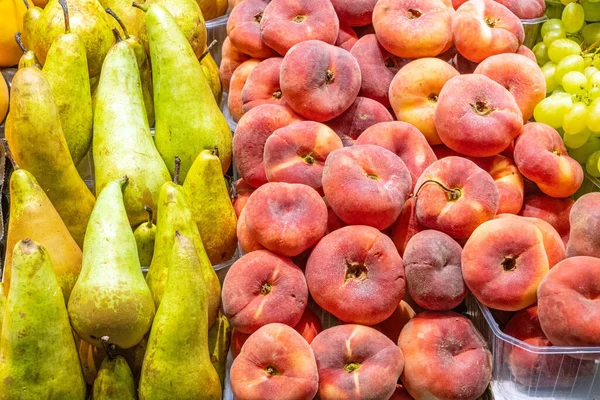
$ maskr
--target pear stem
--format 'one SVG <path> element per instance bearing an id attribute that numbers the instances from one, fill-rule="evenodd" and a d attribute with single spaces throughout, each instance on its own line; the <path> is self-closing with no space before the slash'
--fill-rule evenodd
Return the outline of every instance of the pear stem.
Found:
<path id="1" fill-rule="evenodd" d="M 117 43 L 121 41 L 122 41 L 122 39 L 119 32 L 116 28 L 113 28 L 112 31 L 115 37 Z"/>
<path id="2" fill-rule="evenodd" d="M 228 186 L 228 188 L 229 196 L 232 201 L 238 198 L 238 193 L 237 188 L 235 184 L 234 178 L 231 176 L 225 175 L 225 178 L 227 182 Z"/>
<path id="3" fill-rule="evenodd" d="M 27 0 L 23 0 L 23 1 L 25 5 L 28 10 L 30 9 L 30 6 Z"/>
<path id="4" fill-rule="evenodd" d="M 134 1 L 132 4 L 132 6 L 140 9 L 145 12 L 147 12 L 149 8 L 147 5 L 138 3 Z"/>
<path id="5" fill-rule="evenodd" d="M 213 40 L 200 57 L 199 60 L 200 62 L 208 55 L 210 51 L 218 42 L 216 39 L 214 40 Z"/>
<path id="6" fill-rule="evenodd" d="M 144 205 L 144 209 L 148 214 L 148 221 L 147 225 L 150 229 L 152 227 L 153 223 L 153 212 L 152 208 L 148 207 L 149 206 Z"/>
<path id="7" fill-rule="evenodd" d="M 121 187 L 122 189 L 129 181 L 129 180 L 128 176 L 124 176 L 118 180 Z"/>
<path id="8" fill-rule="evenodd" d="M 65 23 L 65 33 L 69 33 L 70 31 L 70 21 L 69 17 L 68 6 L 66 2 L 66 0 L 58 0 L 58 1 L 61 6 L 63 10 L 64 17 Z"/>
<path id="9" fill-rule="evenodd" d="M 16 42 L 24 54 L 28 51 L 25 47 L 22 41 L 20 32 L 16 32 L 14 37 Z"/>
<path id="10" fill-rule="evenodd" d="M 115 347 L 115 345 L 109 343 L 109 336 L 105 336 L 101 337 L 101 343 L 103 347 L 107 354 L 108 359 L 113 361 L 115 357 L 114 353 Z"/>
<path id="11" fill-rule="evenodd" d="M 109 8 L 106 8 L 105 11 L 116 20 L 119 25 L 124 33 L 126 39 L 129 39 L 130 36 L 124 24 L 114 11 Z"/>
<path id="12" fill-rule="evenodd" d="M 179 180 L 179 176 L 181 164 L 181 159 L 177 156 L 175 156 L 175 164 L 174 169 L 173 184 L 174 182 L 177 186 Z"/>
<path id="13" fill-rule="evenodd" d="M 13 170 L 19 170 L 20 168 L 16 162 L 9 147 L 8 141 L 5 139 L 1 139 L 2 145 L 5 149 L 5 154 L 7 159 L 8 158 L 11 163 Z M 0 76 L 0 79 L 4 79 L 4 78 Z"/>
<path id="14" fill-rule="evenodd" d="M 212 151 L 212 155 L 215 155 L 218 159 L 219 155 L 219 151 L 218 146 L 214 146 L 213 150 Z"/>
<path id="15" fill-rule="evenodd" d="M 179 231 L 177 229 L 175 233 L 176 237 L 180 237 L 181 235 Z"/>

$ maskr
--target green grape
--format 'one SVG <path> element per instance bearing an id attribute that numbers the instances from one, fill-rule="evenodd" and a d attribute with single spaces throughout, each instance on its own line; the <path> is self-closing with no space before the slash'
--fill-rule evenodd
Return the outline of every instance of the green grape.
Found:
<path id="1" fill-rule="evenodd" d="M 559 39 L 565 39 L 566 37 L 566 31 L 563 29 L 557 29 L 559 30 L 554 30 L 550 31 L 543 36 L 543 42 L 546 46 L 550 46 L 553 42 Z"/>
<path id="2" fill-rule="evenodd" d="M 550 93 L 556 89 L 559 85 L 555 78 L 556 64 L 550 61 L 544 65 L 541 69 L 544 75 L 546 82 L 546 89 L 547 93 Z"/>
<path id="3" fill-rule="evenodd" d="M 595 22 L 600 21 L 600 7 L 591 2 L 585 2 L 581 4 L 581 5 L 584 11 L 585 16 L 585 20 L 589 22 Z"/>
<path id="4" fill-rule="evenodd" d="M 600 70 L 593 66 L 589 66 L 585 68 L 583 74 L 588 78 L 594 74 L 595 73 L 600 71 Z"/>
<path id="5" fill-rule="evenodd" d="M 600 40 L 600 23 L 594 23 L 586 25 L 582 29 L 582 35 L 585 43 L 588 47 L 597 41 Z"/>
<path id="6" fill-rule="evenodd" d="M 567 5 L 576 1 L 578 0 L 560 0 L 563 5 Z"/>
<path id="7" fill-rule="evenodd" d="M 568 148 L 575 149 L 582 147 L 586 143 L 590 137 L 590 133 L 588 130 L 584 130 L 574 135 L 565 134 L 563 137 L 563 141 Z"/>
<path id="8" fill-rule="evenodd" d="M 575 71 L 583 73 L 585 66 L 584 59 L 580 55 L 572 54 L 565 57 L 558 62 L 556 66 L 555 74 L 555 78 L 558 83 L 562 83 L 563 76 L 569 72 Z"/>
<path id="9" fill-rule="evenodd" d="M 599 163 L 600 159 L 600 151 L 596 151 L 590 155 L 587 161 L 585 166 L 588 173 L 594 177 L 600 177 Z"/>
<path id="10" fill-rule="evenodd" d="M 593 132 L 600 132 L 600 98 L 598 98 L 593 101 L 588 108 L 586 123 L 587 127 Z"/>
<path id="11" fill-rule="evenodd" d="M 596 87 L 600 87 L 600 72 L 596 72 L 587 78 L 586 88 L 589 90 Z"/>
<path id="12" fill-rule="evenodd" d="M 545 36 L 548 32 L 555 30 L 562 30 L 566 32 L 565 29 L 563 22 L 559 19 L 558 18 L 554 18 L 546 21 L 542 26 L 540 32 L 541 37 Z"/>
<path id="13" fill-rule="evenodd" d="M 557 88 L 553 90 L 552 94 L 567 94 L 567 93 L 562 86 L 558 86 Z"/>
<path id="14" fill-rule="evenodd" d="M 567 4 L 562 14 L 562 19 L 565 29 L 568 33 L 575 33 L 582 29 L 583 25 L 585 21 L 585 13 L 584 9 L 582 5 L 575 2 L 570 2 L 572 3 Z"/>
<path id="15" fill-rule="evenodd" d="M 600 88 L 598 87 L 594 87 L 588 90 L 588 96 L 591 100 L 595 100 L 596 98 L 600 97 Z"/>
<path id="16" fill-rule="evenodd" d="M 580 55 L 581 49 L 579 45 L 575 42 L 569 39 L 557 39 L 552 42 L 549 47 L 548 51 L 548 55 L 551 61 L 557 63 L 561 60 L 569 55 Z"/>
<path id="17" fill-rule="evenodd" d="M 534 46 L 532 50 L 536 58 L 537 62 L 539 66 L 542 66 L 549 61 L 548 54 L 548 48 L 543 42 L 539 42 Z"/>
<path id="18" fill-rule="evenodd" d="M 600 2 L 600 0 L 586 0 L 591 3 L 596 3 Z"/>
<path id="19" fill-rule="evenodd" d="M 582 146 L 576 149 L 568 149 L 569 155 L 579 163 L 582 164 L 586 164 L 586 162 L 592 153 L 597 152 L 595 151 L 600 151 L 600 138 L 592 136 L 591 135 L 587 142 Z"/>
<path id="20" fill-rule="evenodd" d="M 573 104 L 572 108 L 566 113 L 563 119 L 562 127 L 566 134 L 566 136 L 578 134 L 586 129 L 586 123 L 587 107 L 583 102 L 579 102 Z"/>
<path id="21" fill-rule="evenodd" d="M 584 67 L 586 68 L 592 66 L 593 62 L 593 58 L 589 56 L 585 56 L 583 57 L 584 61 Z"/>
<path id="22" fill-rule="evenodd" d="M 573 103 L 570 95 L 563 93 L 556 93 L 542 100 L 534 109 L 534 117 L 537 122 L 545 123 L 556 129 L 561 128 L 564 116 L 572 107 Z"/>
<path id="23" fill-rule="evenodd" d="M 586 88 L 587 80 L 586 76 L 582 72 L 576 71 L 571 71 L 564 75 L 561 82 L 563 87 L 567 93 L 580 95 L 584 93 Z"/>

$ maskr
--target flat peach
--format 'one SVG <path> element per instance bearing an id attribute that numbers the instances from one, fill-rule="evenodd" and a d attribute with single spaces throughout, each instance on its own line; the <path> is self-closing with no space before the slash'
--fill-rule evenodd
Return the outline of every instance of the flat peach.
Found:
<path id="1" fill-rule="evenodd" d="M 233 74 L 239 65 L 251 58 L 251 57 L 235 48 L 230 39 L 226 37 L 223 42 L 222 47 L 222 57 L 219 69 L 219 76 L 225 92 L 229 92 L 230 88 L 230 81 Z"/>
<path id="2" fill-rule="evenodd" d="M 406 301 L 402 300 L 391 316 L 385 320 L 378 324 L 372 327 L 376 329 L 387 336 L 391 340 L 395 343 L 397 343 L 401 332 L 403 328 L 416 314 L 412 307 Z"/>
<path id="3" fill-rule="evenodd" d="M 277 52 L 264 43 L 261 37 L 260 23 L 265 9 L 269 3 L 269 0 L 246 0 L 232 10 L 227 21 L 227 35 L 233 45 L 241 51 L 255 58 L 268 58 L 277 55 Z"/>
<path id="4" fill-rule="evenodd" d="M 235 122 L 239 122 L 244 113 L 243 109 L 242 92 L 248 77 L 254 68 L 256 68 L 262 61 L 258 59 L 249 59 L 238 66 L 233 73 L 231 77 L 228 98 L 228 108 L 232 117 Z"/>
<path id="5" fill-rule="evenodd" d="M 355 31 L 350 27 L 340 23 L 339 33 L 335 43 L 335 46 L 343 48 L 345 50 L 350 52 L 355 43 L 358 41 L 358 37 Z"/>
<path id="6" fill-rule="evenodd" d="M 251 186 L 244 180 L 241 178 L 235 182 L 235 189 L 236 195 L 232 202 L 237 217 L 239 218 L 242 211 L 250 195 L 254 192 L 255 188 Z"/>
<path id="7" fill-rule="evenodd" d="M 339 116 L 325 123 L 337 133 L 345 146 L 352 146 L 357 138 L 369 127 L 380 122 L 392 122 L 393 118 L 389 111 L 380 103 L 374 100 L 364 97 L 357 97 L 351 106 L 343 113 Z"/>
<path id="8" fill-rule="evenodd" d="M 467 157 L 481 168 L 488 172 L 493 179 L 498 190 L 499 198 L 498 209 L 497 213 L 517 214 L 521 209 L 523 205 L 524 193 L 524 181 L 522 176 L 513 160 L 501 155 L 483 158 Z"/>
<path id="9" fill-rule="evenodd" d="M 525 197 L 523 207 L 518 215 L 540 218 L 552 225 L 562 238 L 566 246 L 570 232 L 570 228 L 569 215 L 574 202 L 571 198 L 554 198 L 540 193 L 538 194 L 531 194 Z"/>
<path id="10" fill-rule="evenodd" d="M 283 58 L 279 57 L 273 57 L 263 61 L 252 70 L 247 78 L 241 94 L 242 104 L 242 111 L 245 113 L 257 106 L 263 104 L 275 104 L 284 106 L 288 104 L 282 93 L 280 86 L 280 71 Z"/>
<path id="11" fill-rule="evenodd" d="M 581 256 L 600 257 L 600 244 L 598 227 L 600 223 L 600 214 L 598 206 L 600 203 L 600 193 L 593 192 L 584 195 L 577 200 L 572 206 L 569 219 L 571 228 L 569 239 L 566 250 L 567 257 Z"/>
<path id="12" fill-rule="evenodd" d="M 241 250 L 246 254 L 255 251 L 259 250 L 263 250 L 266 248 L 257 241 L 252 232 L 249 231 L 247 225 L 246 225 L 244 209 L 242 209 L 238 219 L 236 233 Z"/>
<path id="13" fill-rule="evenodd" d="M 428 229 L 419 223 L 416 212 L 415 205 L 415 200 L 413 196 L 406 201 L 398 218 L 392 226 L 391 237 L 400 255 L 403 256 L 408 241 L 417 233 L 426 229 Z"/>
<path id="14" fill-rule="evenodd" d="M 371 24 L 373 11 L 377 0 L 330 0 L 341 22 L 350 26 L 365 26 Z"/>

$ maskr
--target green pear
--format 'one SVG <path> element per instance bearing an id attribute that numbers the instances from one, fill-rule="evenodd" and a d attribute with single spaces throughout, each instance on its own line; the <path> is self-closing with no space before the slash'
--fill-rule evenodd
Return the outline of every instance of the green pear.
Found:
<path id="1" fill-rule="evenodd" d="M 209 327 L 213 324 L 217 317 L 220 304 L 220 283 L 207 255 L 202 242 L 197 226 L 193 220 L 191 213 L 183 188 L 176 184 L 178 176 L 176 172 L 174 183 L 170 182 L 164 184 L 160 192 L 157 213 L 157 228 L 155 245 L 153 257 L 146 279 L 157 307 L 160 305 L 165 289 L 171 258 L 171 254 L 176 231 L 191 238 L 194 242 L 200 261 L 204 283 L 203 287 L 207 294 L 209 306 Z"/>
<path id="2" fill-rule="evenodd" d="M 126 177 L 108 184 L 101 193 L 91 216 L 84 245 L 82 270 L 73 290 L 68 305 L 69 316 L 73 327 L 78 336 L 87 342 L 99 347 L 103 336 L 110 337 L 110 343 L 125 349 L 133 347 L 139 343 L 150 328 L 155 311 L 153 300 L 141 270 L 134 236 L 129 224 L 123 201 L 122 188 L 128 182 Z"/>
<path id="3" fill-rule="evenodd" d="M 156 226 L 153 222 L 153 213 L 152 209 L 145 205 L 144 208 L 148 214 L 148 221 L 141 224 L 135 229 L 134 234 L 137 244 L 138 254 L 142 267 L 149 267 L 152 261 L 155 243 L 156 231 Z"/>
<path id="4" fill-rule="evenodd" d="M 95 198 L 79 175 L 71 157 L 61 126 L 58 110 L 54 101 L 50 85 L 42 71 L 34 67 L 25 67 L 17 71 L 13 78 L 10 100 L 10 111 L 5 128 L 5 136 L 16 163 L 34 176 L 51 201 L 78 245 L 82 246 L 87 224 L 95 202 Z"/>
<path id="5" fill-rule="evenodd" d="M 35 67 L 41 69 L 42 67 L 34 52 L 32 50 L 28 50 L 25 46 L 22 40 L 23 35 L 18 31 L 15 35 L 15 40 L 19 46 L 23 53 L 19 61 L 18 66 L 19 69 L 27 67 Z"/>
<path id="6" fill-rule="evenodd" d="M 236 214 L 232 204 L 227 185 L 222 173 L 221 166 L 218 156 L 218 149 L 212 150 L 203 150 L 198 156 L 190 169 L 183 185 L 194 221 L 197 225 L 207 254 L 212 264 L 216 265 L 231 259 L 237 248 L 237 238 L 236 234 L 237 220 Z"/>
<path id="7" fill-rule="evenodd" d="M 205 149 L 212 150 L 215 146 L 219 148 L 223 174 L 227 171 L 231 162 L 232 135 L 226 120 L 215 100 L 202 68 L 191 47 L 178 27 L 175 19 L 163 6 L 157 4 L 136 6 L 146 9 L 146 24 L 148 33 L 154 86 L 154 104 L 156 117 L 155 132 L 155 141 L 157 148 L 173 175 L 171 161 L 176 155 L 182 159 L 181 179 L 185 180 L 187 172 L 200 152 Z"/>
<path id="8" fill-rule="evenodd" d="M 23 31 L 22 40 L 26 47 L 30 49 L 34 47 L 34 43 L 35 37 L 33 34 L 35 25 L 41 14 L 43 10 L 42 8 L 35 6 L 31 6 L 27 0 L 23 0 L 27 9 L 26 13 L 23 17 Z"/>
<path id="9" fill-rule="evenodd" d="M 92 131 L 93 115 L 90 85 L 85 47 L 77 33 L 71 32 L 69 14 L 66 0 L 58 0 L 64 12 L 65 33 L 56 38 L 49 50 L 42 70 L 51 87 L 53 96 L 58 109 L 62 130 L 75 166 L 79 164 L 88 152 L 92 141 Z"/>
<path id="10" fill-rule="evenodd" d="M 109 352 L 108 355 L 102 363 L 96 379 L 93 385 L 93 400 L 137 400 L 137 393 L 132 372 L 126 360 L 121 356 L 116 356 Z"/>
<path id="11" fill-rule="evenodd" d="M 202 69 L 213 94 L 214 97 L 217 104 L 220 104 L 222 99 L 222 94 L 223 92 L 219 74 L 219 67 L 216 63 L 209 51 L 218 42 L 215 39 L 208 47 L 207 49 L 200 59 Z"/>
<path id="12" fill-rule="evenodd" d="M 174 239 L 166 289 L 152 327 L 142 368 L 139 390 L 140 400 L 183 399 L 220 400 L 222 395 L 219 377 L 211 362 L 208 343 L 208 300 L 204 285 L 201 262 L 193 240 L 177 232 Z"/>
<path id="13" fill-rule="evenodd" d="M 108 7 L 105 11 L 116 20 L 125 36 L 124 40 L 131 45 L 135 53 L 139 69 L 145 108 L 149 125 L 154 127 L 155 119 L 154 115 L 153 94 L 152 77 L 150 65 L 150 60 L 143 45 L 136 35 L 129 35 L 129 30 L 127 26 L 117 14 Z M 144 14 L 140 10 L 131 6 L 128 1 L 128 8 Z"/>
<path id="14" fill-rule="evenodd" d="M 224 385 L 226 373 L 226 362 L 231 342 L 232 326 L 226 316 L 219 312 L 217 320 L 209 330 L 208 335 L 209 352 L 210 352 L 211 361 L 219 377 L 222 387 Z"/>
<path id="15" fill-rule="evenodd" d="M 115 41 L 112 31 L 112 23 L 97 0 L 68 0 L 70 12 L 70 30 L 78 35 L 85 47 L 89 77 L 94 77 L 100 74 L 103 60 Z M 52 44 L 59 36 L 64 34 L 64 20 L 62 8 L 57 0 L 49 0 L 34 26 L 32 34 L 35 38 L 34 49 L 40 60 L 44 65 L 49 50 Z"/>
<path id="16" fill-rule="evenodd" d="M 45 249 L 31 240 L 25 239 L 15 245 L 13 261 L 13 283 L 6 302 L 0 345 L 0 400 L 36 400 L 40 399 L 81 400 L 85 399 L 86 389 L 76 348 L 62 294 L 52 268 L 51 261 Z"/>
<path id="17" fill-rule="evenodd" d="M 0 333 L 1 331 L 1 327 L 3 322 L 4 314 L 4 309 L 6 302 L 6 298 L 4 289 L 4 285 L 1 281 L 0 284 Z M 0 338 L 1 340 L 1 335 Z"/>
<path id="18" fill-rule="evenodd" d="M 139 9 L 135 7 L 132 7 L 132 0 L 98 0 L 104 9 L 111 9 L 115 14 L 119 16 L 121 29 L 121 33 L 128 37 L 126 31 L 134 37 L 139 38 L 139 21 L 143 16 L 143 12 Z"/>
<path id="19" fill-rule="evenodd" d="M 143 207 L 146 205 L 154 209 L 162 185 L 170 179 L 170 174 L 153 142 L 145 111 L 137 61 L 131 45 L 125 41 L 119 41 L 110 51 L 105 59 L 97 91 L 94 118 L 93 154 L 94 158 L 97 196 L 107 184 L 123 176 L 127 176 L 130 180 L 124 191 L 124 201 L 130 225 L 135 227 L 148 219 Z"/>

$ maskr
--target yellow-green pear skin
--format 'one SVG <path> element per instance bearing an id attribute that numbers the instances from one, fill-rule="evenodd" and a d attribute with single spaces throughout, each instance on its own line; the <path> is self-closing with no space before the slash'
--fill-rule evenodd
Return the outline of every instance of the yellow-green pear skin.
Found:
<path id="1" fill-rule="evenodd" d="M 153 212 L 149 207 L 145 206 L 144 208 L 148 213 L 148 221 L 141 224 L 135 229 L 134 234 L 136 241 L 141 267 L 149 267 L 153 257 L 156 233 L 156 226 L 153 222 Z"/>
<path id="2" fill-rule="evenodd" d="M 76 348 L 62 294 L 52 268 L 50 258 L 46 250 L 32 240 L 26 239 L 17 243 L 13 251 L 13 283 L 6 302 L 0 345 L 0 400 L 37 400 L 41 399 L 66 400 L 85 400 L 86 389 Z"/>
<path id="3" fill-rule="evenodd" d="M 40 69 L 33 67 L 27 67 L 18 70 L 13 78 L 10 102 L 10 116 L 6 124 L 5 136 L 17 165 L 31 173 L 36 179 L 51 201 L 78 245 L 82 246 L 87 224 L 95 202 L 95 198 L 79 175 L 70 155 L 62 130 L 57 107 L 54 101 L 50 85 Z"/>
<path id="4" fill-rule="evenodd" d="M 64 297 L 67 302 L 81 270 L 82 262 L 82 251 L 70 234 L 64 223 L 43 190 L 32 175 L 24 169 L 16 169 L 12 174 L 10 180 L 10 209 L 7 242 L 7 249 L 13 249 L 17 242 L 27 238 L 31 239 L 44 247 L 51 261 L 55 275 Z M 6 292 L 10 292 L 12 277 L 12 265 L 13 255 L 11 251 L 7 251 L 4 268 L 4 275 L 3 279 Z"/>
<path id="5" fill-rule="evenodd" d="M 201 261 L 192 239 L 178 233 L 174 239 L 166 289 L 151 330 L 142 370 L 139 389 L 140 400 L 177 400 L 182 399 L 221 400 L 222 392 L 219 377 L 211 362 L 208 343 L 208 301 L 201 270 Z"/>
<path id="6" fill-rule="evenodd" d="M 104 9 L 111 9 L 119 18 L 125 26 L 129 34 L 134 36 L 139 37 L 138 27 L 140 18 L 143 18 L 143 11 L 137 8 L 132 6 L 132 0 L 98 0 Z M 126 34 L 121 27 L 120 31 L 122 34 Z"/>
<path id="7" fill-rule="evenodd" d="M 49 50 L 42 70 L 50 86 L 59 114 L 62 130 L 74 164 L 78 165 L 88 152 L 92 141 L 92 131 L 93 115 L 90 85 L 85 47 L 78 34 L 70 31 L 68 9 L 65 8 L 65 33 L 56 38 Z M 65 0 L 60 1 L 65 4 Z"/>
<path id="8" fill-rule="evenodd" d="M 67 0 L 70 13 L 70 21 L 71 31 L 78 34 L 85 47 L 86 52 L 89 77 L 94 77 L 100 74 L 103 60 L 109 50 L 116 41 L 111 30 L 113 25 L 111 20 L 97 0 Z M 44 65 L 49 49 L 56 38 L 64 33 L 64 20 L 62 8 L 57 0 L 49 0 L 34 27 L 33 35 L 35 36 L 34 49 L 40 60 Z"/>
<path id="9" fill-rule="evenodd" d="M 131 226 L 136 226 L 147 220 L 147 215 L 144 209 L 145 204 L 154 209 L 161 186 L 171 179 L 167 168 L 153 142 L 145 111 L 138 66 L 134 52 L 130 44 L 125 41 L 119 41 L 109 52 L 105 59 L 97 91 L 94 115 L 93 155 L 94 159 L 96 184 L 96 194 L 98 195 L 108 183 L 124 176 L 129 177 L 129 183 L 125 186 L 124 197 L 125 207 Z"/>
<path id="10" fill-rule="evenodd" d="M 209 330 L 208 337 L 209 350 L 212 364 L 218 375 L 221 383 L 221 386 L 224 387 L 226 372 L 226 363 L 231 341 L 231 336 L 233 328 L 226 316 L 219 312 L 218 318 Z"/>
<path id="11" fill-rule="evenodd" d="M 157 4 L 149 5 L 146 15 L 146 24 L 148 32 L 153 78 L 154 104 L 156 118 L 155 129 L 155 142 L 158 150 L 173 175 L 172 160 L 177 156 L 182 159 L 180 177 L 183 182 L 197 155 L 204 149 L 211 150 L 218 146 L 223 173 L 227 171 L 231 163 L 232 137 L 230 129 L 215 100 L 201 66 L 173 17 L 165 8 Z"/>
<path id="12" fill-rule="evenodd" d="M 113 358 L 109 355 L 103 361 L 93 386 L 93 400 L 137 400 L 137 392 L 134 381 L 134 378 L 129 366 L 123 357 L 117 356 Z"/>
<path id="13" fill-rule="evenodd" d="M 204 150 L 198 156 L 189 171 L 183 186 L 194 221 L 197 225 L 207 254 L 212 264 L 216 265 L 231 259 L 237 248 L 237 238 L 236 234 L 237 218 L 231 200 L 225 179 L 222 174 L 221 165 L 216 151 Z"/>
<path id="14" fill-rule="evenodd" d="M 1 327 L 3 322 L 4 314 L 4 310 L 6 302 L 6 298 L 4 289 L 4 285 L 1 281 L 0 284 L 0 333 L 1 335 Z M 0 335 L 0 340 L 1 340 L 1 336 Z"/>
<path id="15" fill-rule="evenodd" d="M 211 54 L 209 52 L 201 61 L 201 66 L 205 76 L 208 82 L 214 97 L 217 104 L 220 104 L 222 99 L 222 86 L 219 75 L 219 67 L 214 60 Z"/>
<path id="16" fill-rule="evenodd" d="M 109 336 L 109 343 L 125 349 L 133 347 L 139 343 L 150 328 L 155 312 L 154 302 L 141 270 L 134 236 L 128 222 L 123 202 L 122 188 L 128 180 L 124 178 L 109 183 L 100 194 L 89 223 L 84 246 L 82 271 L 72 292 L 68 305 L 69 314 L 73 328 L 80 338 L 98 347 L 101 346 L 101 337 Z"/>
<path id="17" fill-rule="evenodd" d="M 157 213 L 157 226 L 156 239 L 153 257 L 146 279 L 157 307 L 159 306 L 165 291 L 169 269 L 171 264 L 171 255 L 176 230 L 188 237 L 193 241 L 199 257 L 201 270 L 204 281 L 203 286 L 207 296 L 209 307 L 209 327 L 213 324 L 217 317 L 220 304 L 220 297 L 221 287 L 217 276 L 204 249 L 198 229 L 192 218 L 191 212 L 182 187 L 171 182 L 167 182 L 161 189 Z"/>
<path id="18" fill-rule="evenodd" d="M 24 0 L 26 4 L 27 10 L 23 18 L 23 22 L 22 41 L 26 48 L 30 49 L 34 49 L 34 43 L 35 37 L 33 33 L 34 31 L 34 27 L 41 14 L 43 10 L 42 8 L 35 6 L 31 0 Z"/>

